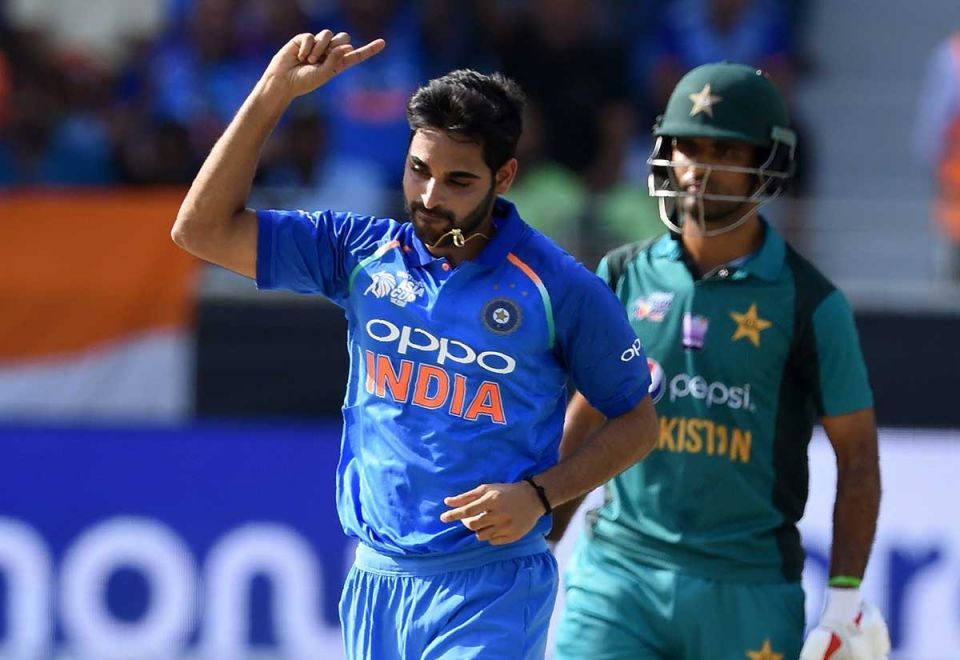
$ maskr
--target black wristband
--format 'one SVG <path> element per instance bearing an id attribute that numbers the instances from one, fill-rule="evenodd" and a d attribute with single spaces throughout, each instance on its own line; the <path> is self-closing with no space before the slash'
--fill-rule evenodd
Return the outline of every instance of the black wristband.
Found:
<path id="1" fill-rule="evenodd" d="M 552 512 L 552 507 L 546 495 L 544 488 L 535 482 L 532 477 L 527 477 L 523 479 L 534 488 L 545 510 L 544 516 Z"/>

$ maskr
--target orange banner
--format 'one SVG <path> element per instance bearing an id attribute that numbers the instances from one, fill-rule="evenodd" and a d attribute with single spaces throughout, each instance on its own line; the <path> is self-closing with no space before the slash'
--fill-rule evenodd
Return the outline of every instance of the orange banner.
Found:
<path id="1" fill-rule="evenodd" d="M 67 189 L 0 194 L 0 363 L 76 352 L 151 330 L 190 327 L 199 263 L 172 243 L 169 232 L 185 192 L 178 189 L 106 191 Z"/>

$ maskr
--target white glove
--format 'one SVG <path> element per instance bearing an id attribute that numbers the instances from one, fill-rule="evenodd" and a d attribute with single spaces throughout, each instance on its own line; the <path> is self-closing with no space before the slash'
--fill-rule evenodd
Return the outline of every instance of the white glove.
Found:
<path id="1" fill-rule="evenodd" d="M 808 636 L 801 651 L 800 660 L 887 660 L 891 647 L 887 626 L 879 610 L 874 606 L 862 600 L 859 589 L 841 588 L 828 588 L 824 610 L 819 624 Z"/>

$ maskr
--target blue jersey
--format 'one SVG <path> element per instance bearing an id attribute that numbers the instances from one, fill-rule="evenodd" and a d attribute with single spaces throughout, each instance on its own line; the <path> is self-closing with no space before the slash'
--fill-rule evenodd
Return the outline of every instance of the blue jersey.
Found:
<path id="1" fill-rule="evenodd" d="M 526 225 L 509 202 L 498 198 L 494 210 L 495 233 L 478 257 L 455 266 L 430 254 L 408 223 L 338 212 L 259 211 L 257 286 L 321 294 L 346 310 L 350 370 L 343 410 L 344 425 L 337 484 L 338 511 L 345 532 L 384 554 L 414 556 L 465 551 L 495 553 L 497 548 L 479 540 L 460 523 L 442 523 L 443 499 L 486 483 L 515 482 L 557 463 L 569 377 L 592 404 L 610 418 L 629 411 L 647 395 L 649 384 L 646 356 L 608 286 L 544 236 Z M 536 540 L 549 530 L 550 520 L 544 516 L 526 540 Z"/>

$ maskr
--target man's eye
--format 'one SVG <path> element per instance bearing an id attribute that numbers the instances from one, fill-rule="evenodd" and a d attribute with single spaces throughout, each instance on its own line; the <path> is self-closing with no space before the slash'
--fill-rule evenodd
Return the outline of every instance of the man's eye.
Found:
<path id="1" fill-rule="evenodd" d="M 454 186 L 459 188 L 463 188 L 468 187 L 469 183 L 465 181 L 459 180 L 454 179 L 449 182 Z"/>

